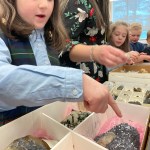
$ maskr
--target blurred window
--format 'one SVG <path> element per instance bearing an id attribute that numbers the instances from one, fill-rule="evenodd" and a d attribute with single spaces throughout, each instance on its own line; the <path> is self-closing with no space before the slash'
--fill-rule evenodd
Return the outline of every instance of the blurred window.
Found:
<path id="1" fill-rule="evenodd" d="M 150 30 L 150 0 L 111 0 L 111 9 L 112 13 L 111 17 L 111 21 L 114 22 L 118 20 L 122 20 L 127 22 L 130 23 L 134 22 L 138 22 L 142 24 L 142 29 L 143 27 L 142 33 L 140 39 L 146 39 L 147 30 Z"/>

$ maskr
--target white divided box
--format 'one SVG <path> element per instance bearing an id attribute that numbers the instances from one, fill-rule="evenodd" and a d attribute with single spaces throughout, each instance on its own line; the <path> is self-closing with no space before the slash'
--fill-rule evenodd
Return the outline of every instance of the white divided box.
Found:
<path id="1" fill-rule="evenodd" d="M 107 113 L 101 114 L 97 114 L 93 113 L 89 116 L 75 128 L 72 130 L 69 129 L 60 123 L 60 122 L 66 118 L 71 109 L 75 109 L 78 110 L 77 103 L 72 103 L 54 102 L 54 103 L 47 105 L 36 110 L 24 116 L 5 125 L 0 128 L 0 150 L 4 150 L 10 143 L 19 138 L 27 135 L 31 135 L 40 129 L 45 130 L 48 135 L 54 140 L 60 141 L 51 149 L 56 150 L 85 150 L 83 149 L 90 150 L 107 150 L 103 147 L 94 142 L 93 140 L 98 133 L 100 129 L 109 118 L 116 116 L 112 109 L 109 107 L 106 112 Z M 144 137 L 141 146 L 141 150 L 144 150 L 146 137 L 147 135 L 147 130 L 149 118 L 149 113 L 150 111 L 148 107 L 133 105 L 128 104 L 124 103 L 118 103 L 119 107 L 122 111 L 123 117 L 122 119 L 127 120 L 127 119 L 138 123 L 143 126 L 144 132 Z"/>
<path id="2" fill-rule="evenodd" d="M 130 65 L 126 65 L 119 67 L 118 68 L 113 70 L 109 72 L 109 75 L 108 80 L 111 81 L 119 82 L 123 82 L 126 81 L 124 82 L 137 83 L 143 83 L 147 84 L 150 83 L 150 63 L 142 63 L 140 64 Z"/>
<path id="3" fill-rule="evenodd" d="M 133 103 L 137 104 L 136 103 L 140 105 L 140 104 L 146 106 L 150 106 L 150 85 L 140 83 L 136 83 L 120 82 L 107 81 L 103 84 L 106 85 L 109 89 L 109 90 L 113 96 L 115 100 L 119 102 Z"/>
<path id="4" fill-rule="evenodd" d="M 109 109 L 103 114 L 97 114 L 93 113 L 89 116 L 73 130 L 75 132 L 80 134 L 84 136 L 88 139 L 91 139 L 92 143 L 96 143 L 92 141 L 95 137 L 98 134 L 99 130 L 107 120 L 115 116 L 117 116 L 116 115 L 113 110 L 109 107 Z M 149 119 L 150 109 L 146 107 L 142 106 L 132 105 L 124 103 L 118 103 L 119 106 L 122 111 L 124 120 L 129 120 L 138 123 L 142 126 L 143 126 L 145 135 L 144 136 L 141 147 L 142 150 L 144 150 L 146 138 L 147 136 L 147 130 Z M 55 103 L 48 105 L 45 106 L 38 110 L 40 111 L 51 117 L 59 122 L 60 122 L 66 118 L 73 108 L 74 109 L 78 110 L 78 108 L 77 103 L 71 103 L 55 102 Z M 56 112 L 56 110 L 60 110 Z"/>

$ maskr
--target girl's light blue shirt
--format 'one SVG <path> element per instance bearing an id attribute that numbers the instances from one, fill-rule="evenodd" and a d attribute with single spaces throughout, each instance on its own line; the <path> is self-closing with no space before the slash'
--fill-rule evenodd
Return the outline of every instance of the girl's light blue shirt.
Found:
<path id="1" fill-rule="evenodd" d="M 82 77 L 83 71 L 71 68 L 55 66 L 51 66 L 47 53 L 46 48 L 45 42 L 43 37 L 43 33 L 42 29 L 37 31 L 33 31 L 29 38 L 36 60 L 37 66 L 25 65 L 15 66 L 11 64 L 11 56 L 9 50 L 4 41 L 0 37 L 0 111 L 4 111 L 9 110 L 21 105 L 33 107 L 31 106 L 40 106 L 56 101 L 81 101 L 83 94 L 82 81 Z M 37 39 L 37 34 L 40 35 Z"/>

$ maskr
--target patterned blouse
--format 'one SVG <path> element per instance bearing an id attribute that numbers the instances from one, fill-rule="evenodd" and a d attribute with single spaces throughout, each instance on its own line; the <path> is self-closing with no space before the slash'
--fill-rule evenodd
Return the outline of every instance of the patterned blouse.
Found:
<path id="1" fill-rule="evenodd" d="M 92 77 L 98 81 L 102 83 L 106 81 L 107 80 L 106 69 L 103 65 L 100 65 L 94 62 L 85 62 L 87 63 L 82 62 L 78 63 L 72 62 L 69 58 L 69 52 L 71 48 L 75 45 L 80 43 L 88 45 L 101 45 L 105 43 L 105 31 L 104 29 L 100 31 L 98 29 L 96 26 L 96 17 L 94 13 L 95 10 L 94 9 L 89 1 L 90 0 L 69 0 L 66 6 L 64 14 L 64 19 L 65 25 L 67 28 L 71 39 L 67 40 L 68 44 L 66 47 L 66 51 L 60 54 L 60 62 L 64 65 L 62 66 L 67 66 L 77 68 L 79 68 L 85 71 L 85 73 Z"/>

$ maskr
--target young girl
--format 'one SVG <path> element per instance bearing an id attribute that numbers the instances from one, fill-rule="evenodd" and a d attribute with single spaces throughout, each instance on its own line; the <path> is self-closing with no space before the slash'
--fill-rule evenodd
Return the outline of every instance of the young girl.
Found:
<path id="1" fill-rule="evenodd" d="M 131 61 L 127 63 L 132 63 L 136 61 L 138 58 L 139 53 L 137 52 L 130 51 L 129 38 L 129 32 L 128 28 L 129 26 L 126 22 L 122 21 L 118 21 L 116 22 L 111 24 L 108 36 L 108 42 L 109 44 L 122 50 L 127 53 L 128 56 L 130 56 Z"/>
<path id="2" fill-rule="evenodd" d="M 0 0 L 0 8 L 3 8 L 0 21 L 1 32 L 0 45 L 0 116 L 0 126 L 35 109 L 38 107 L 58 100 L 63 101 L 80 101 L 84 100 L 85 106 L 89 111 L 100 112 L 104 112 L 107 108 L 109 103 L 119 116 L 122 116 L 116 104 L 113 100 L 105 86 L 97 82 L 83 73 L 81 70 L 59 67 L 59 63 L 55 49 L 59 50 L 63 49 L 64 41 L 67 37 L 61 21 L 61 16 L 59 13 L 59 0 L 4 0 L 6 1 Z"/>
<path id="3" fill-rule="evenodd" d="M 122 51 L 107 45 L 103 45 L 106 41 L 106 35 L 108 31 L 109 25 L 109 0 L 60 0 L 61 4 L 64 9 L 64 19 L 65 25 L 68 30 L 70 36 L 70 40 L 68 40 L 67 51 L 60 55 L 60 59 L 63 64 L 69 66 L 83 69 L 85 73 L 86 73 L 98 81 L 102 83 L 106 81 L 107 79 L 106 70 L 105 66 L 112 67 L 119 64 L 125 63 L 127 59 Z M 120 57 L 117 56 L 119 55 Z"/>

